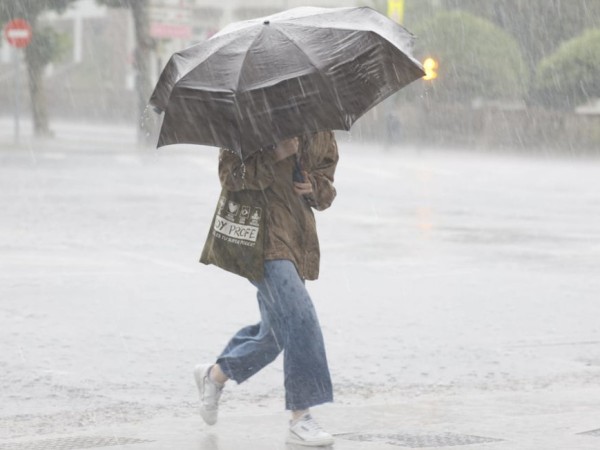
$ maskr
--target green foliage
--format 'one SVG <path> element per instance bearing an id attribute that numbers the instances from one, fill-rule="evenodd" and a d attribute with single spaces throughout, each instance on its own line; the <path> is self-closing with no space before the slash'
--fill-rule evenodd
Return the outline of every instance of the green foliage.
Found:
<path id="1" fill-rule="evenodd" d="M 414 28 L 417 39 L 415 50 L 415 56 L 422 61 L 427 57 L 432 57 L 439 62 L 438 79 L 420 82 L 431 85 L 433 98 L 439 101 L 470 101 L 474 98 L 501 99 L 520 99 L 525 92 L 528 82 L 528 74 L 517 42 L 506 32 L 488 21 L 464 12 L 442 12 L 430 19 L 424 21 Z"/>
<path id="2" fill-rule="evenodd" d="M 567 1 L 553 0 L 496 0 L 492 1 L 472 0 L 442 0 L 445 8 L 450 9 L 460 9 L 490 20 L 507 31 L 516 38 L 520 45 L 530 71 L 534 71 L 539 61 L 552 53 L 565 41 L 579 35 L 583 29 L 595 26 L 600 22 L 600 0 L 571 0 Z"/>
<path id="3" fill-rule="evenodd" d="M 68 52 L 71 47 L 71 39 L 67 34 L 58 32 L 54 29 L 45 25 L 44 27 L 38 27 L 33 35 L 32 40 L 27 50 L 28 61 L 31 66 L 35 65 L 41 69 L 51 62 L 59 62 Z"/>
<path id="4" fill-rule="evenodd" d="M 58 12 L 62 12 L 72 3 L 77 0 L 2 0 L 0 7 L 0 22 L 4 23 L 15 18 L 23 18 L 28 21 L 32 27 L 32 40 L 26 51 L 29 69 L 34 70 L 42 70 L 48 63 L 58 61 L 65 53 L 70 45 L 70 43 L 67 36 L 59 33 L 47 26 L 39 26 L 37 18 L 43 12 L 47 10 L 53 10 Z"/>
<path id="5" fill-rule="evenodd" d="M 67 44 L 64 37 L 49 28 L 41 28 L 38 23 L 38 15 L 47 10 L 54 10 L 60 13 L 76 0 L 2 0 L 0 4 L 0 26 L 11 19 L 20 18 L 27 20 L 32 28 L 32 42 L 25 50 L 25 56 L 29 77 L 29 87 L 32 107 L 33 125 L 35 136 L 52 135 L 49 127 L 42 73 L 45 66 L 50 62 L 58 58 Z"/>
<path id="6" fill-rule="evenodd" d="M 561 108 L 573 108 L 595 97 L 600 97 L 600 29 L 591 29 L 581 35 L 566 42 L 552 55 L 541 61 L 535 79 L 535 93 L 534 98 L 544 104 Z"/>

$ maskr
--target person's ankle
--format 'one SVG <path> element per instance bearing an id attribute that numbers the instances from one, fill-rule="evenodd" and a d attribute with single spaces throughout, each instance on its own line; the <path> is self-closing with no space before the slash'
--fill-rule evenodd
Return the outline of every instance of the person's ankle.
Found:
<path id="1" fill-rule="evenodd" d="M 304 416 L 310 412 L 309 409 L 304 409 L 306 410 L 302 410 L 292 411 L 292 416 L 291 421 L 292 425 L 296 423 Z"/>
<path id="2" fill-rule="evenodd" d="M 223 373 L 218 364 L 214 364 L 208 371 L 208 379 L 219 387 L 223 387 L 229 378 Z"/>

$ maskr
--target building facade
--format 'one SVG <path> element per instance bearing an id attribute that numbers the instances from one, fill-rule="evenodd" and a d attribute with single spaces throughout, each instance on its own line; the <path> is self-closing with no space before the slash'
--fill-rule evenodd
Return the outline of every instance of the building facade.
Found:
<path id="1" fill-rule="evenodd" d="M 100 6 L 93 0 L 79 0 L 61 15 L 49 11 L 39 18 L 40 25 L 49 27 L 58 32 L 67 44 L 67 50 L 46 68 L 44 80 L 50 117 L 92 120 L 137 121 L 134 86 L 135 73 L 133 65 L 135 46 L 133 19 L 130 10 Z M 153 81 L 157 79 L 168 59 L 174 52 L 207 39 L 229 23 L 273 14 L 287 9 L 307 5 L 301 0 L 229 0 L 225 1 L 207 0 L 150 0 L 149 12 L 150 32 L 156 44 L 151 63 Z M 0 115 L 11 115 L 13 108 L 15 66 L 14 61 L 15 51 L 1 38 L 0 43 Z M 23 50 L 16 53 L 21 60 L 19 73 L 23 108 L 26 114 L 29 107 L 26 66 L 23 60 Z M 367 5 L 370 1 L 336 0 L 312 0 L 309 5 L 320 7 L 335 7 Z"/>

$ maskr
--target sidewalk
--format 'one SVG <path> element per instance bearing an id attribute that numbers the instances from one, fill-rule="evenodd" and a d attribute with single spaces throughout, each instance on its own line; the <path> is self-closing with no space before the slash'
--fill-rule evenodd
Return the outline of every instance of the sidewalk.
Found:
<path id="1" fill-rule="evenodd" d="M 539 392 L 532 393 L 482 392 L 459 396 L 447 395 L 425 395 L 405 401 L 399 399 L 389 403 L 364 406 L 342 406 L 332 405 L 316 408 L 314 413 L 325 428 L 336 435 L 335 448 L 341 450 L 411 448 L 451 448 L 457 450 L 597 450 L 600 446 L 600 419 L 597 414 L 600 407 L 600 389 Z M 181 450 L 297 449 L 298 447 L 284 444 L 288 414 L 249 414 L 224 413 L 215 427 L 206 426 L 197 415 L 185 418 L 163 417 L 143 422 L 115 426 L 83 429 L 78 433 L 12 440 L 0 442 L 1 450 L 62 449 L 88 448 L 109 446 L 113 449 L 150 450 L 176 449 Z"/>
<path id="2" fill-rule="evenodd" d="M 137 145 L 137 131 L 133 125 L 123 124 L 90 123 L 58 120 L 51 123 L 50 127 L 55 136 L 51 138 L 34 138 L 31 121 L 27 119 L 20 119 L 19 143 L 15 143 L 15 128 L 13 118 L 6 116 L 0 116 L 0 150 L 17 150 L 54 151 L 56 150 L 65 151 L 77 150 L 82 151 L 118 151 L 135 149 Z"/>

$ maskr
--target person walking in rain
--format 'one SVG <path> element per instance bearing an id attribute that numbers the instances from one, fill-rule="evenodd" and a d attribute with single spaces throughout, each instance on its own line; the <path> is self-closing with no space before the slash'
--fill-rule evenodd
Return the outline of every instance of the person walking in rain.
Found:
<path id="1" fill-rule="evenodd" d="M 285 407 L 292 412 L 287 442 L 309 446 L 332 445 L 333 437 L 322 429 L 310 414 L 310 407 L 333 401 L 332 386 L 322 334 L 315 309 L 305 286 L 305 280 L 316 280 L 319 273 L 320 252 L 313 209 L 320 211 L 330 207 L 335 197 L 334 174 L 338 160 L 337 146 L 333 132 L 327 131 L 297 137 L 280 142 L 276 146 L 263 149 L 242 160 L 234 153 L 221 148 L 219 162 L 219 176 L 222 187 L 230 191 L 254 190 L 262 192 L 266 201 L 266 231 L 264 239 L 264 279 L 250 281 L 256 288 L 261 322 L 241 329 L 231 339 L 214 364 L 198 365 L 193 372 L 200 395 L 200 413 L 205 422 L 210 425 L 217 423 L 219 401 L 224 385 L 230 380 L 240 383 L 248 379 L 274 360 L 283 350 L 284 367 Z"/>

